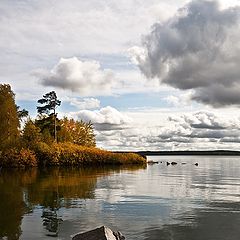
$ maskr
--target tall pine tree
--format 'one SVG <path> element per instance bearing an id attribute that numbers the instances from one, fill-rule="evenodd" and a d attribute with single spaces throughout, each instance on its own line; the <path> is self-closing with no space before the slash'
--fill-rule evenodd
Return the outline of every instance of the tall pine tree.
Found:
<path id="1" fill-rule="evenodd" d="M 53 117 L 54 129 L 54 140 L 57 141 L 57 117 L 56 108 L 61 105 L 61 101 L 59 100 L 58 99 L 56 94 L 55 91 L 52 91 L 48 93 L 44 95 L 43 94 L 43 98 L 38 100 L 38 104 L 39 103 L 43 106 L 37 106 L 37 110 L 39 114 L 47 114 L 49 118 Z"/>
<path id="2" fill-rule="evenodd" d="M 6 84 L 0 84 L 0 150 L 2 150 L 7 147 L 11 146 L 16 143 L 17 140 L 19 136 L 19 127 L 20 125 L 18 116 L 17 107 L 15 103 L 15 95 L 11 89 L 10 85 Z"/>

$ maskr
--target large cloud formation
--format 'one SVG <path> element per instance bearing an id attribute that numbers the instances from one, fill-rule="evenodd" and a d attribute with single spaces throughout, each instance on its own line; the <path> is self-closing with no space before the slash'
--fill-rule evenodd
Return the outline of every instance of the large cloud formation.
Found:
<path id="1" fill-rule="evenodd" d="M 238 43 L 240 40 L 240 26 L 239 22 L 240 8 L 236 7 L 221 9 L 218 2 L 202 0 L 196 0 L 189 3 L 184 7 L 178 10 L 177 14 L 166 22 L 153 24 L 151 33 L 144 37 L 143 46 L 139 47 L 136 46 L 130 49 L 130 53 L 134 62 L 138 65 L 143 74 L 149 79 L 158 78 L 161 82 L 182 90 L 193 89 L 192 99 L 202 103 L 218 107 L 229 105 L 240 105 L 240 48 Z"/>
<path id="2" fill-rule="evenodd" d="M 97 138 L 98 145 L 111 149 L 119 149 L 134 150 L 138 149 L 149 150 L 157 150 L 161 149 L 170 150 L 176 149 L 180 150 L 201 149 L 232 149 L 237 148 L 236 143 L 240 142 L 239 133 L 240 135 L 240 128 L 239 119 L 235 118 L 231 120 L 223 118 L 211 112 L 202 111 L 193 113 L 183 114 L 179 116 L 170 116 L 166 125 L 164 126 L 140 125 L 135 123 L 130 123 L 131 128 L 114 129 L 108 128 L 110 131 L 102 131 L 98 133 Z"/>
<path id="3" fill-rule="evenodd" d="M 113 80 L 113 75 L 112 71 L 108 70 L 102 70 L 99 63 L 95 61 L 82 61 L 75 57 L 70 58 L 61 58 L 51 71 L 45 71 L 38 73 L 38 77 L 41 79 L 41 83 L 45 86 L 51 86 L 69 90 L 80 93 L 83 96 L 103 95 L 112 93 L 111 91 Z"/>

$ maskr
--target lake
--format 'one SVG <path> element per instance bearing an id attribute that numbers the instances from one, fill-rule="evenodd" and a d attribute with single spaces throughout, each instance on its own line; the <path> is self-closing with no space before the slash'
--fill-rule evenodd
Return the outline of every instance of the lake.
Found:
<path id="1" fill-rule="evenodd" d="M 158 164 L 150 165 L 146 167 L 100 168 L 96 169 L 90 168 L 56 168 L 41 170 L 34 169 L 28 170 L 1 170 L 0 175 L 0 239 L 21 239 L 25 240 L 56 239 L 69 239 L 72 234 L 89 230 L 104 225 L 116 230 L 121 231 L 127 240 L 204 240 L 238 240 L 240 236 L 240 157 L 198 156 L 155 156 L 148 159 L 163 162 Z M 167 165 L 166 161 L 170 162 L 175 161 L 177 165 Z M 198 166 L 193 165 L 198 162 Z"/>

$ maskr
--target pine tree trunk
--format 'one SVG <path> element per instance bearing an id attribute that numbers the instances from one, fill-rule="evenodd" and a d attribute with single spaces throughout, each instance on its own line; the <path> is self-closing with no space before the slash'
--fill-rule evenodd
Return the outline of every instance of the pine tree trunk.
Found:
<path id="1" fill-rule="evenodd" d="M 56 122 L 56 112 L 54 107 L 54 139 L 56 143 L 57 141 L 57 135 Z"/>

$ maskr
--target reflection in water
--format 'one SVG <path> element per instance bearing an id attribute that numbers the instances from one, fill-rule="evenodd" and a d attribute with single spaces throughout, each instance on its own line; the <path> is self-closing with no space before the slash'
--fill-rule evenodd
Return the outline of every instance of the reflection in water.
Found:
<path id="1" fill-rule="evenodd" d="M 221 240 L 226 239 L 235 240 L 239 239 L 240 233 L 240 175 L 240 159 L 232 157 L 205 157 L 189 156 L 169 157 L 151 157 L 151 159 L 162 161 L 162 164 L 149 166 L 145 169 L 133 168 L 128 169 L 114 168 L 101 168 L 95 169 L 87 168 L 71 169 L 57 168 L 40 170 L 34 169 L 27 171 L 1 171 L 0 176 L 0 239 L 6 235 L 10 239 L 51 239 L 54 235 L 58 239 L 68 239 L 71 234 L 92 229 L 101 225 L 106 225 L 113 229 L 122 231 L 128 240 L 138 239 L 143 240 L 165 240 L 200 239 Z M 179 163 L 176 165 L 166 165 L 166 161 Z M 199 162 L 199 166 L 194 166 L 195 162 Z"/>
<path id="2" fill-rule="evenodd" d="M 20 239 L 21 233 L 21 226 L 23 217 L 27 218 L 33 216 L 35 217 L 34 213 L 38 211 L 38 215 L 42 220 L 42 224 L 47 231 L 43 231 L 41 232 L 47 236 L 57 236 L 59 231 L 59 226 L 62 221 L 60 210 L 64 208 L 66 209 L 75 207 L 80 208 L 82 203 L 79 204 L 78 200 L 94 199 L 97 180 L 98 178 L 115 173 L 120 173 L 123 169 L 117 167 L 113 168 L 66 168 L 57 168 L 43 169 L 39 170 L 35 168 L 28 170 L 5 170 L 0 171 L 0 239 L 6 237 L 10 240 Z M 24 236 L 24 239 L 32 239 L 33 237 L 39 239 L 46 239 L 44 235 L 40 237 L 36 237 L 33 232 L 29 232 L 28 236 Z M 29 225 L 36 223 L 37 225 L 37 221 L 30 219 Z M 140 168 L 135 166 L 130 171 L 138 170 Z M 38 210 L 39 206 L 42 210 Z M 31 227 L 27 230 L 31 231 Z"/>
<path id="3" fill-rule="evenodd" d="M 58 235 L 59 227 L 59 225 L 62 220 L 61 218 L 58 218 L 56 210 L 43 209 L 43 212 L 41 217 L 43 218 L 43 224 L 48 232 L 47 231 L 47 236 L 51 236 L 53 237 Z"/>
<path id="4" fill-rule="evenodd" d="M 36 175 L 36 169 L 29 172 L 21 171 L 16 171 L 16 170 L 9 172 L 2 170 L 0 172 L 0 238 L 7 236 L 9 240 L 14 240 L 19 238 L 21 234 L 21 230 L 20 226 L 23 215 L 30 210 L 25 203 L 23 198 L 24 190 L 23 186 L 26 184 L 31 183 L 31 181 L 35 179 Z"/>
<path id="5" fill-rule="evenodd" d="M 49 208 L 53 210 L 62 207 L 68 207 L 69 202 L 68 201 L 73 198 L 84 198 L 82 199 L 90 198 L 94 198 L 94 191 L 97 175 L 96 177 L 97 170 L 91 169 L 72 169 L 55 168 L 51 169 L 40 170 L 38 173 L 38 177 L 35 182 L 28 187 L 29 201 L 35 204 L 39 204 L 44 207 Z"/>

